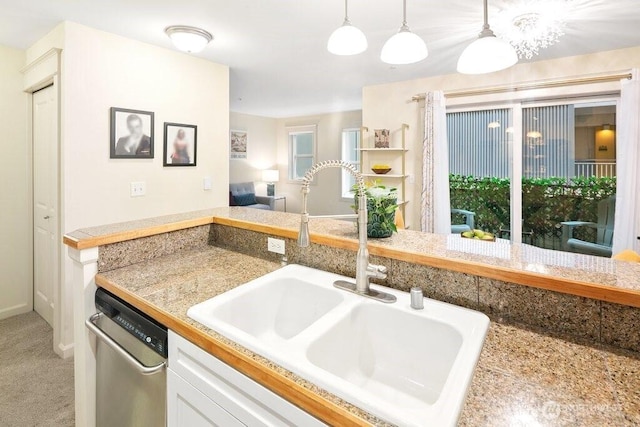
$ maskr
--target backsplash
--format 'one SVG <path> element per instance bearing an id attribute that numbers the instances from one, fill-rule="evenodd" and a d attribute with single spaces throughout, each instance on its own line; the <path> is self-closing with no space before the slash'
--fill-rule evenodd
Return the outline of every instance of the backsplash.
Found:
<path id="1" fill-rule="evenodd" d="M 601 343 L 640 352 L 640 309 L 632 307 L 479 277 L 471 274 L 455 272 L 372 255 L 370 262 L 386 266 L 389 271 L 387 279 L 376 283 L 405 291 L 414 286 L 421 286 L 426 297 L 485 312 L 493 320 L 532 326 L 551 333 L 564 334 L 594 343 Z M 267 235 L 259 232 L 245 230 L 223 225 L 214 224 L 201 226 L 103 246 L 99 248 L 98 270 L 103 272 L 167 255 L 174 252 L 213 245 L 278 263 L 282 260 L 282 256 L 267 251 Z M 353 251 L 314 244 L 307 248 L 300 248 L 294 239 L 285 239 L 287 262 L 304 265 L 351 277 L 355 276 L 356 255 Z"/>

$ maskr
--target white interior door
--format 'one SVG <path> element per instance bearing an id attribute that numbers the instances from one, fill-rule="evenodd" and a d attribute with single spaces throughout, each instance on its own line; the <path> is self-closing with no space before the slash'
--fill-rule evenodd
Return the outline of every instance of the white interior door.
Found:
<path id="1" fill-rule="evenodd" d="M 32 120 L 33 144 L 33 182 L 34 234 L 34 310 L 53 327 L 54 299 L 54 294 L 58 286 L 58 258 L 59 254 L 58 207 L 58 161 L 57 112 L 56 91 L 54 86 L 50 86 L 33 94 L 33 116 Z"/>

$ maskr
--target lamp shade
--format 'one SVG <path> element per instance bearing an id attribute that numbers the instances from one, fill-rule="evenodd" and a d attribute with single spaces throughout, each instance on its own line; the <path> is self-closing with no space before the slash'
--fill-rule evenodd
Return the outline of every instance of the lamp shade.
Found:
<path id="1" fill-rule="evenodd" d="M 278 182 L 279 180 L 279 171 L 277 170 L 272 169 L 270 170 L 263 170 L 262 173 L 262 181 L 265 182 Z"/>
<path id="2" fill-rule="evenodd" d="M 343 56 L 354 55 L 364 52 L 368 48 L 368 43 L 365 35 L 361 30 L 354 26 L 347 20 L 345 20 L 344 24 L 333 32 L 330 37 L 327 44 L 327 48 L 330 53 Z"/>
<path id="3" fill-rule="evenodd" d="M 175 47 L 179 50 L 190 53 L 196 53 L 202 51 L 211 40 L 213 40 L 213 36 L 209 32 L 195 27 L 183 26 L 170 26 L 165 29 L 165 32 L 172 42 Z"/>
<path id="4" fill-rule="evenodd" d="M 400 31 L 387 40 L 382 49 L 380 58 L 384 63 L 395 65 L 401 65 L 412 64 L 424 60 L 428 55 L 428 50 L 425 42 L 420 37 L 403 26 Z"/>
<path id="5" fill-rule="evenodd" d="M 463 74 L 482 74 L 494 72 L 508 68 L 514 65 L 518 62 L 518 57 L 516 52 L 511 44 L 493 35 L 488 36 L 482 36 L 473 42 L 464 50 L 457 63 L 457 71 Z"/>

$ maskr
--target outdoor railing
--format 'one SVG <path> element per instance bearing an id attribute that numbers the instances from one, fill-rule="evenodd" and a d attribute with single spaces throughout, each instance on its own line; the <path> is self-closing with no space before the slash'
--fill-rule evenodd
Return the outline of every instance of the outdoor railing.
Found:
<path id="1" fill-rule="evenodd" d="M 575 162 L 575 176 L 580 177 L 616 177 L 616 160 L 605 160 L 589 159 L 587 160 L 580 160 Z"/>

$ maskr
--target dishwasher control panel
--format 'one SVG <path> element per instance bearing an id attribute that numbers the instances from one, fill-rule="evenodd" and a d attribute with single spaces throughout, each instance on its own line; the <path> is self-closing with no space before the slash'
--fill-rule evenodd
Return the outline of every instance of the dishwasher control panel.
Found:
<path id="1" fill-rule="evenodd" d="M 95 295 L 95 302 L 96 308 L 158 354 L 167 357 L 168 350 L 167 345 L 167 328 L 157 322 L 134 307 L 123 301 L 119 298 L 99 287 Z"/>

